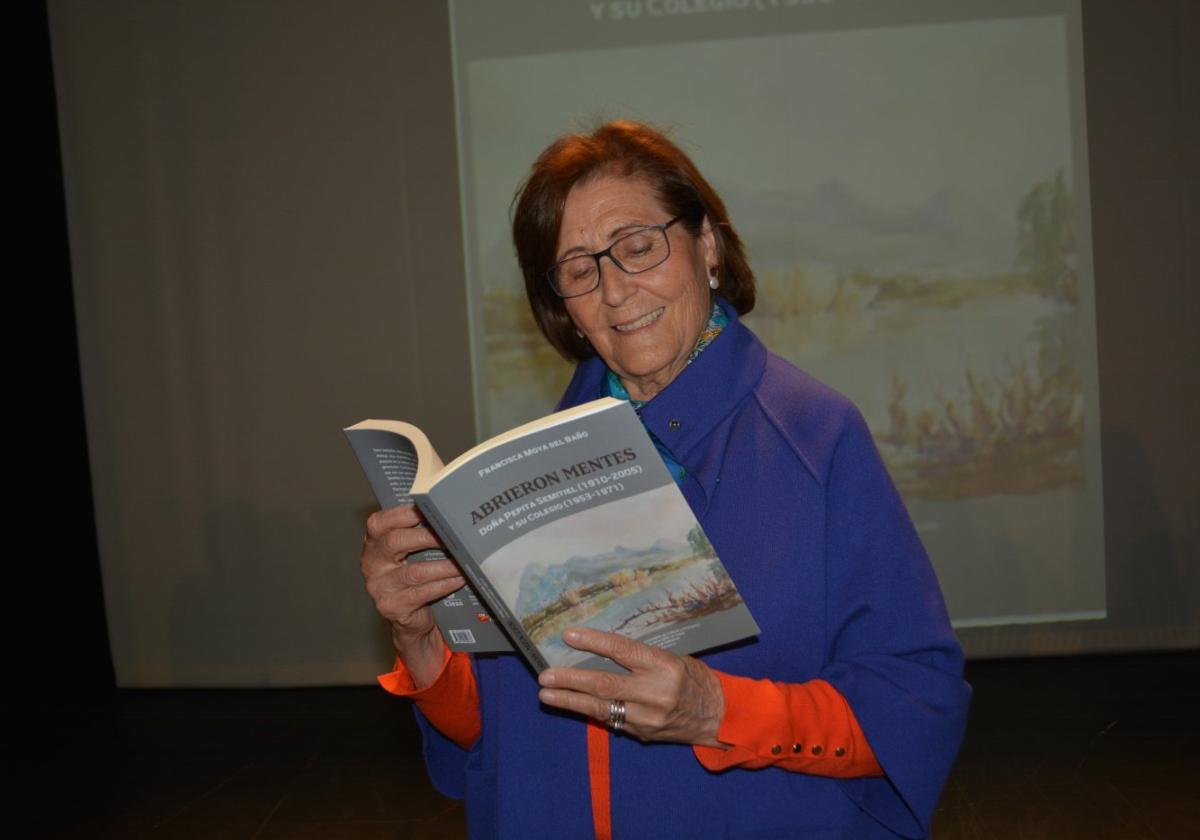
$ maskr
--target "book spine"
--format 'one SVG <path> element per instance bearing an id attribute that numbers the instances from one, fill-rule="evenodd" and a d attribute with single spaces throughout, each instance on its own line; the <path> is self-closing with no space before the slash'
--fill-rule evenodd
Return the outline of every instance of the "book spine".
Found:
<path id="1" fill-rule="evenodd" d="M 469 553 L 427 495 L 413 495 L 414 501 L 447 548 L 451 556 L 471 585 L 475 592 L 484 602 L 493 619 L 502 626 L 516 650 L 521 653 L 535 672 L 539 674 L 550 665 L 495 589 L 480 565 Z"/>

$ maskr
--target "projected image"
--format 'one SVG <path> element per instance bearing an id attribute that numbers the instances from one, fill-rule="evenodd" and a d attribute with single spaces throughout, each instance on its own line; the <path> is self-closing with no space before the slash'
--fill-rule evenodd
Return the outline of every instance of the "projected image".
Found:
<path id="1" fill-rule="evenodd" d="M 564 53 L 496 56 L 463 61 L 460 74 L 470 237 L 481 434 L 493 434 L 552 408 L 571 372 L 531 323 L 508 237 L 508 202 L 537 152 L 553 137 L 601 118 L 630 117 L 669 127 L 722 195 L 745 242 L 759 282 L 758 304 L 746 321 L 769 348 L 848 395 L 863 412 L 930 552 L 958 626 L 1103 617 L 1105 605 L 1098 402 L 1081 78 L 1071 76 L 1075 32 L 1061 13 L 1038 16 L 801 31 L 749 37 L 704 38 L 699 20 L 695 40 Z M 722 31 L 752 30 L 753 16 L 722 18 Z M 663 67 L 689 67 L 688 73 L 661 73 Z"/>
<path id="2" fill-rule="evenodd" d="M 900 237 L 930 240 L 912 251 L 926 258 L 960 237 L 987 234 L 985 226 L 970 232 L 971 212 L 964 197 L 942 192 L 898 214 L 856 200 L 844 186 L 826 183 L 824 201 L 841 205 L 841 221 L 825 232 L 826 243 L 856 239 L 843 247 L 860 255 L 856 264 L 800 262 L 760 272 L 761 303 L 749 320 L 768 346 L 811 370 L 823 369 L 857 396 L 897 483 L 908 500 L 970 499 L 1001 494 L 1027 495 L 1083 486 L 1086 474 L 1084 427 L 1086 373 L 1082 361 L 1074 207 L 1061 167 L 1051 178 L 1031 184 L 1011 211 L 1016 234 L 992 265 L 955 264 L 950 253 L 941 264 L 925 267 L 899 264 L 887 255 L 868 261 L 869 248 Z"/>

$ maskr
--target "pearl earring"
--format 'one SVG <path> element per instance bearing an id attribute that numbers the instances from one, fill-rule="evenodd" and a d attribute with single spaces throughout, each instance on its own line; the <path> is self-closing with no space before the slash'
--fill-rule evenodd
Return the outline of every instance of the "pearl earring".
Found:
<path id="1" fill-rule="evenodd" d="M 711 290 L 716 290 L 719 286 L 719 280 L 717 276 L 717 271 L 715 267 L 709 269 L 709 277 L 708 284 Z"/>

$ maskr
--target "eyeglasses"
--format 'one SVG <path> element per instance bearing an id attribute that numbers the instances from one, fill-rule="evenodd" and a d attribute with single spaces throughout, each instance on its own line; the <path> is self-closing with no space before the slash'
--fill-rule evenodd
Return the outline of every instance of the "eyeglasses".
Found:
<path id="1" fill-rule="evenodd" d="M 545 274 L 556 294 L 564 299 L 588 294 L 600 285 L 600 259 L 607 256 L 623 273 L 634 275 L 650 270 L 665 262 L 670 256 L 670 244 L 666 229 L 681 220 L 684 216 L 678 216 L 664 223 L 639 229 L 624 235 L 616 240 L 605 250 L 594 253 L 576 255 L 560 261 Z"/>

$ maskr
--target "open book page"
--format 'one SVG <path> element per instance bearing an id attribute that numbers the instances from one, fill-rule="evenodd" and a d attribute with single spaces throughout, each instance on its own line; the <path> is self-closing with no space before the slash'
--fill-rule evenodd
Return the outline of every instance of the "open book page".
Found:
<path id="1" fill-rule="evenodd" d="M 419 474 L 435 474 L 443 465 L 425 435 L 413 425 L 396 421 L 367 420 L 344 430 L 382 509 L 412 504 L 411 487 Z M 512 647 L 502 630 L 492 619 L 482 602 L 468 585 L 433 605 L 435 619 L 447 644 L 452 650 L 472 652 L 511 652 Z M 410 562 L 445 559 L 446 555 L 439 549 L 409 555 Z"/>

